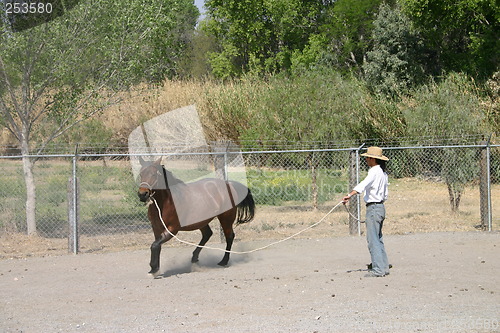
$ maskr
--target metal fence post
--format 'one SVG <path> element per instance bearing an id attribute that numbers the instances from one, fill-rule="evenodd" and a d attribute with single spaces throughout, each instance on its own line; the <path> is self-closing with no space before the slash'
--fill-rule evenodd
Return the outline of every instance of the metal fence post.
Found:
<path id="1" fill-rule="evenodd" d="M 356 151 L 356 183 L 357 185 L 360 181 L 360 159 L 359 154 L 360 150 L 365 144 L 364 142 Z M 357 212 L 357 220 L 358 236 L 361 236 L 361 201 L 358 196 L 356 208 L 357 209 L 356 214 Z"/>
<path id="2" fill-rule="evenodd" d="M 490 140 L 488 140 L 487 153 L 487 175 L 488 183 L 487 181 L 488 191 L 488 231 L 492 232 L 492 213 L 491 192 L 491 155 Z"/>
<path id="3" fill-rule="evenodd" d="M 228 158 L 229 142 L 215 142 L 213 145 L 214 155 L 213 153 L 214 161 L 214 165 L 216 176 L 221 178 L 227 182 L 228 180 Z M 218 224 L 220 241 L 222 244 L 225 240 L 225 236 L 222 228 Z"/>
<path id="4" fill-rule="evenodd" d="M 228 152 L 226 149 L 223 156 L 224 156 L 223 173 L 223 177 L 226 182 L 228 181 Z"/>
<path id="5" fill-rule="evenodd" d="M 481 148 L 480 161 L 480 208 L 481 222 L 480 227 L 484 230 L 492 231 L 491 198 L 491 186 L 490 163 L 490 144 L 488 139 L 487 141 L 483 142 L 485 146 Z"/>
<path id="6" fill-rule="evenodd" d="M 78 254 L 79 250 L 79 244 L 78 221 L 78 191 L 77 168 L 77 159 L 78 145 L 75 149 L 75 153 L 72 159 L 72 175 L 69 179 L 68 186 L 68 220 L 69 224 L 68 243 L 68 249 L 70 253 Z"/>
<path id="7" fill-rule="evenodd" d="M 358 220 L 357 222 L 356 218 L 352 215 L 357 214 L 359 219 L 358 208 L 358 196 L 353 196 L 350 201 L 349 209 L 351 213 L 349 216 L 349 235 L 359 234 L 360 230 Z M 350 153 L 349 174 L 349 191 L 357 185 L 357 181 L 358 175 L 357 176 L 358 162 L 358 151 L 353 149 Z"/>

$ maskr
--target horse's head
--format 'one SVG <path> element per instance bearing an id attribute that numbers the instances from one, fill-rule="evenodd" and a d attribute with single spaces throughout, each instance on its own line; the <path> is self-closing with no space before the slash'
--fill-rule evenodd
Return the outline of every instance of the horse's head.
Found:
<path id="1" fill-rule="evenodd" d="M 161 158 L 156 161 L 152 163 L 144 161 L 142 158 L 139 158 L 141 165 L 141 169 L 139 177 L 140 182 L 139 187 L 138 194 L 140 201 L 145 202 L 152 196 L 153 190 L 167 189 L 166 182 L 166 178 L 163 167 L 161 164 Z"/>

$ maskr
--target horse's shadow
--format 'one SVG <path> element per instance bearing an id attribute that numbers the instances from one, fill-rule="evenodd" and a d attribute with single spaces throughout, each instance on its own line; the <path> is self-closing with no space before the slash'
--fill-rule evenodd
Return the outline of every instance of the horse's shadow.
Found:
<path id="1" fill-rule="evenodd" d="M 198 272 L 205 272 L 211 270 L 222 269 L 230 267 L 240 263 L 247 262 L 250 260 L 249 255 L 243 255 L 233 256 L 229 262 L 227 266 L 219 266 L 218 263 L 220 261 L 220 257 L 214 254 L 208 254 L 204 255 L 201 255 L 199 261 L 195 263 L 191 263 L 190 259 L 188 258 L 183 259 L 182 262 L 176 262 L 172 263 L 171 267 L 169 268 L 161 274 L 154 277 L 157 278 L 167 278 L 169 277 Z"/>

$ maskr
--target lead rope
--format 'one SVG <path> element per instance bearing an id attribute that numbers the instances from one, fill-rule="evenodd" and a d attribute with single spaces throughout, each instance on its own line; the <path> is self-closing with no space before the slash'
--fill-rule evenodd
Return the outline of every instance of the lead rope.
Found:
<path id="1" fill-rule="evenodd" d="M 365 223 L 365 221 L 363 220 L 361 220 L 354 215 L 350 212 L 346 205 L 344 205 L 345 208 L 348 214 L 354 219 L 360 223 Z"/>
<path id="2" fill-rule="evenodd" d="M 153 202 L 158 210 L 160 219 L 166 231 L 174 238 L 178 241 L 185 244 L 197 247 L 220 251 L 233 254 L 246 254 L 256 252 L 288 240 L 304 232 L 309 229 L 310 229 L 323 222 L 329 214 L 330 214 L 343 202 L 341 201 L 337 204 L 327 213 L 318 221 L 304 229 L 303 229 L 296 233 L 292 235 L 278 241 L 273 242 L 265 246 L 251 250 L 247 251 L 235 251 L 218 248 L 207 246 L 201 246 L 197 244 L 182 240 L 175 235 L 167 228 L 165 223 L 161 215 L 161 211 L 156 201 L 153 197 L 149 197 Z"/>

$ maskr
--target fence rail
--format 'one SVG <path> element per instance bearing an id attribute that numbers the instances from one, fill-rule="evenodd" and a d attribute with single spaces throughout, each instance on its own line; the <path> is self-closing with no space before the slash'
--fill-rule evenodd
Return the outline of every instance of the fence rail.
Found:
<path id="1" fill-rule="evenodd" d="M 387 223 L 385 229 L 396 233 L 449 230 L 492 230 L 500 228 L 500 210 L 500 145 L 452 145 L 409 147 L 385 147 L 384 152 L 390 159 L 388 166 L 390 180 Z M 136 197 L 137 186 L 130 166 L 129 153 L 75 154 L 34 155 L 29 157 L 39 159 L 35 165 L 37 233 L 46 239 L 68 239 L 68 249 L 76 253 L 80 248 L 95 249 L 107 247 L 106 243 L 126 242 L 122 236 L 134 233 L 151 236 L 144 205 Z M 359 156 L 364 146 L 332 149 L 310 149 L 247 151 L 241 153 L 244 160 L 247 182 L 253 193 L 259 210 L 255 223 L 242 233 L 259 233 L 264 237 L 275 237 L 316 221 L 321 213 L 334 205 L 366 174 L 367 166 Z M 0 156 L 2 171 L 0 178 L 0 237 L 26 232 L 25 211 L 26 192 L 23 175 L 22 156 Z M 175 173 L 188 166 L 194 173 L 207 174 L 207 165 L 213 165 L 215 156 L 226 155 L 225 161 L 231 161 L 231 151 L 210 153 L 166 154 L 162 153 L 152 154 L 158 156 L 168 155 L 172 163 L 165 166 Z M 356 219 L 339 213 L 330 224 L 330 228 L 319 229 L 325 235 L 340 233 L 361 233 L 362 229 Z M 364 208 L 359 201 L 351 203 L 351 213 L 361 218 Z M 177 157 L 193 156 L 192 163 L 178 164 Z M 93 241 L 103 245 L 88 245 Z"/>

